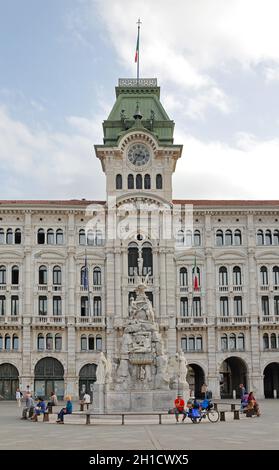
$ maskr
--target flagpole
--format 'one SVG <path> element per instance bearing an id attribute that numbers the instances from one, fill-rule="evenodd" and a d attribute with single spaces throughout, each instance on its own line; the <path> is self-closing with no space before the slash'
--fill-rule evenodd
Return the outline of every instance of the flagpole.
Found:
<path id="1" fill-rule="evenodd" d="M 137 84 L 139 87 L 139 61 L 140 57 L 139 50 L 140 31 L 140 28 L 141 22 L 139 17 L 137 24 L 138 26 L 138 31 L 137 48 Z"/>
<path id="2" fill-rule="evenodd" d="M 85 251 L 86 267 L 85 265 L 87 281 L 88 299 L 88 304 L 89 308 L 88 309 L 89 317 L 91 317 L 91 305 L 90 294 L 89 277 L 88 261 L 87 258 L 87 251 L 85 247 Z"/>

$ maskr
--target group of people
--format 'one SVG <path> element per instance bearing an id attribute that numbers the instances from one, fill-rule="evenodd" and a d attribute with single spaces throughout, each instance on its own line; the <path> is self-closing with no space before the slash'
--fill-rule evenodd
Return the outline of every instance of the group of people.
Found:
<path id="1" fill-rule="evenodd" d="M 246 412 L 246 416 L 251 418 L 254 413 L 255 415 L 259 417 L 260 416 L 260 412 L 259 405 L 254 395 L 254 392 L 252 391 L 248 394 L 243 384 L 240 384 L 239 386 L 241 390 L 241 410 L 242 412 Z"/>
<path id="2" fill-rule="evenodd" d="M 29 385 L 25 394 L 25 406 L 22 412 L 22 419 L 26 419 L 30 418 L 30 421 L 37 421 L 38 416 L 47 412 L 49 407 L 58 406 L 58 400 L 56 394 L 52 391 L 48 403 L 41 397 L 34 399 L 31 393 Z M 64 415 L 72 413 L 73 408 L 70 394 L 65 397 L 66 402 L 66 406 L 59 411 L 56 423 L 64 423 Z M 23 399 L 23 395 L 20 391 L 20 396 L 16 394 L 17 401 Z M 18 388 L 17 394 L 19 390 Z"/>

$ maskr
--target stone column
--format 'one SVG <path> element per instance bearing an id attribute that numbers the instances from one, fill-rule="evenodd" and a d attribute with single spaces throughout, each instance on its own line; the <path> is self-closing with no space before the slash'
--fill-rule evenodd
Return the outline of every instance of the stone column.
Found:
<path id="1" fill-rule="evenodd" d="M 114 253 L 112 246 L 106 249 L 106 320 L 107 324 L 106 333 L 107 333 L 106 338 L 107 354 L 114 356 L 114 343 L 113 326 L 115 315 L 115 276 Z"/>

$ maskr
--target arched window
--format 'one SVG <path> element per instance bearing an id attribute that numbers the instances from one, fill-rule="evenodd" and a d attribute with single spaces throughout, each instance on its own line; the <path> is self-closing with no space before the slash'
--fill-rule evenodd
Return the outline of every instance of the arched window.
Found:
<path id="1" fill-rule="evenodd" d="M 264 237 L 263 230 L 258 230 L 257 233 L 257 245 L 264 245 Z"/>
<path id="2" fill-rule="evenodd" d="M 133 242 L 129 244 L 128 251 L 128 276 L 132 276 L 130 277 L 137 275 L 138 267 L 138 247 L 136 243 L 134 242 Z"/>
<path id="3" fill-rule="evenodd" d="M 18 350 L 19 348 L 19 339 L 17 335 L 15 333 L 13 336 L 13 342 L 12 349 L 14 350 Z"/>
<path id="4" fill-rule="evenodd" d="M 80 229 L 79 232 L 79 245 L 86 245 L 86 240 L 85 231 L 84 229 Z"/>
<path id="5" fill-rule="evenodd" d="M 60 334 L 56 334 L 55 337 L 55 350 L 57 351 L 61 351 L 62 349 L 62 336 Z"/>
<path id="6" fill-rule="evenodd" d="M 100 230 L 96 230 L 95 241 L 96 246 L 102 246 L 103 244 L 103 238 L 102 231 Z"/>
<path id="7" fill-rule="evenodd" d="M 276 335 L 275 333 L 271 333 L 270 340 L 270 345 L 271 349 L 276 349 Z"/>
<path id="8" fill-rule="evenodd" d="M 6 308 L 5 310 L 6 304 L 6 297 L 2 295 L 0 295 L 0 316 L 4 316 L 6 312 L 5 313 Z"/>
<path id="9" fill-rule="evenodd" d="M 182 297 L 180 300 L 180 315 L 181 317 L 185 317 L 188 316 L 188 298 L 186 297 Z"/>
<path id="10" fill-rule="evenodd" d="M 188 286 L 188 279 L 187 270 L 184 266 L 183 268 L 180 268 L 180 286 Z"/>
<path id="11" fill-rule="evenodd" d="M 97 336 L 96 339 L 96 350 L 98 351 L 102 351 L 102 338 L 101 336 Z"/>
<path id="12" fill-rule="evenodd" d="M 225 235 L 225 245 L 228 246 L 232 245 L 233 240 L 232 235 L 232 231 L 230 230 L 226 230 Z"/>
<path id="13" fill-rule="evenodd" d="M 56 244 L 59 245 L 63 245 L 64 242 L 63 231 L 62 229 L 57 229 L 56 234 Z"/>
<path id="14" fill-rule="evenodd" d="M 187 337 L 182 337 L 181 340 L 181 348 L 183 351 L 187 351 Z"/>
<path id="15" fill-rule="evenodd" d="M 216 245 L 219 246 L 223 246 L 223 231 L 221 230 L 217 230 L 216 235 Z"/>
<path id="16" fill-rule="evenodd" d="M 245 350 L 245 340 L 244 335 L 245 334 L 241 333 L 239 335 L 238 333 L 237 342 L 237 349 L 243 351 Z"/>
<path id="17" fill-rule="evenodd" d="M 89 335 L 88 340 L 88 349 L 92 351 L 96 348 L 94 346 L 95 340 L 94 342 L 94 337 L 93 335 Z"/>
<path id="18" fill-rule="evenodd" d="M 95 242 L 95 235 L 93 231 L 94 230 L 88 230 L 87 233 L 87 245 L 93 246 Z"/>
<path id="19" fill-rule="evenodd" d="M 279 296 L 274 296 L 274 315 L 279 316 Z"/>
<path id="20" fill-rule="evenodd" d="M 189 230 L 187 230 L 186 233 L 186 246 L 192 246 L 192 232 Z"/>
<path id="21" fill-rule="evenodd" d="M 242 316 L 242 298 L 241 296 L 237 296 L 235 297 L 234 298 L 234 315 L 237 316 Z"/>
<path id="22" fill-rule="evenodd" d="M 266 230 L 265 235 L 265 244 L 268 245 L 272 245 L 272 237 L 271 230 Z"/>
<path id="23" fill-rule="evenodd" d="M 102 315 L 101 306 L 101 297 L 97 296 L 96 295 L 93 299 L 93 315 L 96 316 L 100 316 Z"/>
<path id="24" fill-rule="evenodd" d="M 47 334 L 46 339 L 46 349 L 48 350 L 52 350 L 53 348 L 53 338 L 52 334 L 48 333 L 50 334 Z"/>
<path id="25" fill-rule="evenodd" d="M 98 286 L 102 285 L 101 284 L 101 269 L 99 267 L 95 267 L 93 270 L 93 285 Z"/>
<path id="26" fill-rule="evenodd" d="M 193 297 L 193 316 L 197 317 L 201 316 L 201 301 L 200 297 Z"/>
<path id="27" fill-rule="evenodd" d="M 6 237 L 6 244 L 13 244 L 13 231 L 10 227 L 8 230 L 7 228 Z"/>
<path id="28" fill-rule="evenodd" d="M 81 316 L 88 316 L 88 297 L 86 296 L 82 296 L 81 299 Z"/>
<path id="29" fill-rule="evenodd" d="M 116 190 L 121 190 L 122 188 L 122 176 L 121 174 L 117 174 L 116 177 Z"/>
<path id="30" fill-rule="evenodd" d="M 196 350 L 198 351 L 202 351 L 203 349 L 203 345 L 202 336 L 197 336 L 196 339 Z"/>
<path id="31" fill-rule="evenodd" d="M 263 348 L 265 349 L 269 349 L 269 337 L 267 333 L 266 332 L 263 336 Z"/>
<path id="32" fill-rule="evenodd" d="M 153 260 L 152 247 L 150 243 L 149 242 L 145 242 L 143 245 L 142 249 L 143 267 L 142 273 L 145 277 L 148 273 L 151 277 L 153 274 Z"/>
<path id="33" fill-rule="evenodd" d="M 52 245 L 55 243 L 54 236 L 54 230 L 52 229 L 48 229 L 47 232 L 47 244 Z"/>
<path id="34" fill-rule="evenodd" d="M 184 232 L 183 230 L 179 230 L 177 234 L 176 241 L 177 241 L 177 245 L 182 246 L 184 246 L 185 239 Z"/>
<path id="35" fill-rule="evenodd" d="M 43 351 L 44 349 L 44 336 L 42 334 L 38 334 L 37 341 L 37 348 L 39 351 Z"/>
<path id="36" fill-rule="evenodd" d="M 188 351 L 194 351 L 195 349 L 195 340 L 194 336 L 190 336 L 188 340 Z"/>
<path id="37" fill-rule="evenodd" d="M 141 174 L 137 174 L 136 177 L 136 189 L 142 189 L 142 176 Z"/>
<path id="38" fill-rule="evenodd" d="M 9 335 L 5 335 L 5 348 L 6 350 L 10 350 L 11 348 L 11 339 Z"/>
<path id="39" fill-rule="evenodd" d="M 242 244 L 242 240 L 241 231 L 238 229 L 234 231 L 234 245 L 237 245 L 238 246 Z"/>
<path id="40" fill-rule="evenodd" d="M 40 244 L 44 244 L 45 242 L 45 233 L 44 229 L 40 228 L 37 233 L 37 243 Z"/>
<path id="41" fill-rule="evenodd" d="M 88 281 L 89 283 L 88 276 L 88 268 L 84 266 L 81 268 L 80 275 L 80 285 L 86 289 L 88 288 Z"/>
<path id="42" fill-rule="evenodd" d="M 2 228 L 0 228 L 0 244 L 4 244 L 5 242 L 5 236 L 4 229 Z"/>
<path id="43" fill-rule="evenodd" d="M 241 273 L 241 268 L 238 266 L 234 266 L 233 269 L 233 284 L 236 286 L 240 286 L 242 284 Z"/>
<path id="44" fill-rule="evenodd" d="M 60 296 L 53 296 L 53 315 L 56 316 L 62 315 L 62 300 Z"/>
<path id="45" fill-rule="evenodd" d="M 279 244 L 279 230 L 275 230 L 273 234 L 273 244 L 278 246 Z"/>
<path id="46" fill-rule="evenodd" d="M 61 285 L 62 283 L 62 274 L 61 267 L 59 266 L 54 266 L 53 271 L 53 284 L 56 285 Z"/>
<path id="47" fill-rule="evenodd" d="M 221 316 L 228 316 L 229 314 L 229 308 L 228 297 L 220 297 L 220 312 Z"/>
<path id="48" fill-rule="evenodd" d="M 151 189 L 151 179 L 149 174 L 146 174 L 144 177 L 144 189 L 148 190 Z"/>
<path id="49" fill-rule="evenodd" d="M 219 268 L 219 285 L 222 286 L 228 286 L 228 275 L 227 268 L 224 266 L 223 266 Z"/>
<path id="50" fill-rule="evenodd" d="M 11 272 L 11 283 L 14 285 L 18 285 L 19 283 L 19 270 L 18 266 L 13 266 Z"/>
<path id="51" fill-rule="evenodd" d="M 128 189 L 134 189 L 134 178 L 133 174 L 129 174 L 128 177 Z"/>
<path id="52" fill-rule="evenodd" d="M 194 268 L 192 269 L 192 273 L 193 279 L 192 277 L 193 286 L 194 288 L 194 284 L 195 280 L 194 281 L 195 276 L 197 276 L 198 284 L 199 287 L 201 284 L 201 272 L 199 267 Z"/>
<path id="53" fill-rule="evenodd" d="M 87 349 L 87 339 L 86 335 L 82 335 L 81 338 L 81 349 L 82 351 L 86 351 Z"/>
<path id="54" fill-rule="evenodd" d="M 156 177 L 156 189 L 157 189 L 161 190 L 163 185 L 162 176 L 161 174 L 157 174 Z"/>
<path id="55" fill-rule="evenodd" d="M 278 286 L 279 284 L 279 268 L 278 266 L 274 266 L 273 269 L 273 282 L 274 286 Z"/>
<path id="56" fill-rule="evenodd" d="M 0 283 L 1 285 L 6 284 L 6 267 L 2 265 L 1 267 L 0 265 Z"/>
<path id="57" fill-rule="evenodd" d="M 45 267 L 44 265 L 39 267 L 39 284 L 42 285 L 46 285 L 47 283 L 47 270 L 46 265 Z"/>
<path id="58" fill-rule="evenodd" d="M 18 227 L 15 231 L 15 244 L 21 244 L 21 231 Z"/>
<path id="59" fill-rule="evenodd" d="M 262 266 L 260 270 L 260 273 L 261 285 L 268 285 L 268 272 L 267 267 L 263 266 Z"/>
<path id="60" fill-rule="evenodd" d="M 1 334 L 0 337 L 0 352 L 3 348 L 3 338 Z"/>
<path id="61" fill-rule="evenodd" d="M 236 336 L 233 332 L 231 335 L 230 333 L 229 342 L 230 344 L 229 349 L 231 350 L 235 350 L 236 348 Z"/>
<path id="62" fill-rule="evenodd" d="M 199 230 L 195 230 L 194 233 L 194 245 L 196 246 L 200 246 L 201 244 L 201 235 Z"/>

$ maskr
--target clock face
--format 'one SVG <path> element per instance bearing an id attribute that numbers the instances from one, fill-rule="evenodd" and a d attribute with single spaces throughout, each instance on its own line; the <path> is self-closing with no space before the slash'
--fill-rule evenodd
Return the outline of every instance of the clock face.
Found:
<path id="1" fill-rule="evenodd" d="M 138 143 L 140 144 L 135 144 L 130 147 L 127 154 L 129 162 L 138 167 L 142 166 L 148 163 L 148 162 L 150 158 L 150 154 L 148 148 L 143 144 Z"/>

